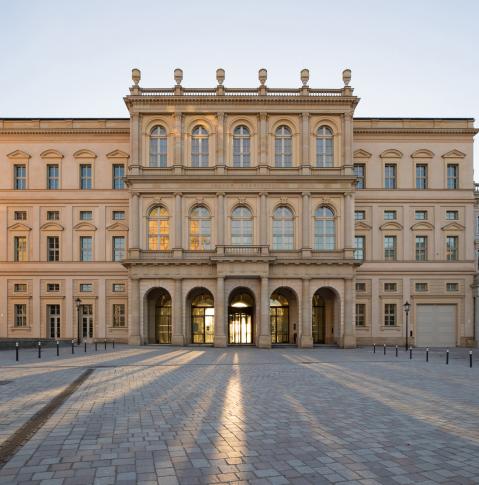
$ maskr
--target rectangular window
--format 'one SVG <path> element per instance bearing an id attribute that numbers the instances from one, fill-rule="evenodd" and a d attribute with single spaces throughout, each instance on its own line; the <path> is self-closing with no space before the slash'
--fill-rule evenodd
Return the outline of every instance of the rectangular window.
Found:
<path id="1" fill-rule="evenodd" d="M 88 190 L 92 189 L 92 165 L 90 164 L 81 164 L 79 169 L 80 171 L 80 189 L 83 190 Z"/>
<path id="2" fill-rule="evenodd" d="M 80 261 L 92 261 L 92 236 L 81 236 L 80 239 Z"/>
<path id="3" fill-rule="evenodd" d="M 60 290 L 60 284 L 58 283 L 47 283 L 47 292 L 59 292 Z"/>
<path id="4" fill-rule="evenodd" d="M 14 317 L 15 327 L 26 327 L 27 325 L 27 308 L 26 304 L 15 304 L 14 307 Z"/>
<path id="5" fill-rule="evenodd" d="M 384 177 L 384 188 L 387 189 L 395 189 L 396 187 L 396 164 L 386 164 L 385 166 Z"/>
<path id="6" fill-rule="evenodd" d="M 80 220 L 84 221 L 87 220 L 92 220 L 92 211 L 80 211 Z"/>
<path id="7" fill-rule="evenodd" d="M 80 284 L 80 292 L 84 292 L 82 293 L 88 292 L 92 292 L 93 290 L 93 285 L 90 283 L 84 283 Z"/>
<path id="8" fill-rule="evenodd" d="M 113 211 L 112 214 L 112 219 L 115 220 L 124 220 L 125 218 L 125 212 L 123 211 Z"/>
<path id="9" fill-rule="evenodd" d="M 427 259 L 427 236 L 416 236 L 415 241 L 415 257 L 416 261 L 426 261 Z"/>
<path id="10" fill-rule="evenodd" d="M 365 189 L 366 187 L 365 178 L 366 180 L 366 168 L 365 164 L 354 164 L 354 174 L 357 178 L 356 183 L 356 188 L 359 189 Z"/>
<path id="11" fill-rule="evenodd" d="M 385 284 L 384 282 L 384 291 L 387 292 L 397 292 L 397 283 L 390 282 L 386 282 Z"/>
<path id="12" fill-rule="evenodd" d="M 398 305 L 389 303 L 384 305 L 384 325 L 387 326 L 396 326 L 397 322 L 397 306 Z"/>
<path id="13" fill-rule="evenodd" d="M 59 236 L 48 236 L 47 239 L 47 261 L 52 262 L 59 261 L 60 250 L 59 245 L 60 244 L 59 240 Z"/>
<path id="14" fill-rule="evenodd" d="M 51 221 L 55 220 L 59 220 L 59 211 L 47 211 L 47 220 Z"/>
<path id="15" fill-rule="evenodd" d="M 355 220 L 364 220 L 365 218 L 365 211 L 363 210 L 358 210 L 356 211 L 355 212 Z"/>
<path id="16" fill-rule="evenodd" d="M 384 219 L 387 220 L 396 220 L 397 218 L 397 211 L 395 210 L 385 210 L 384 213 Z"/>
<path id="17" fill-rule="evenodd" d="M 27 261 L 27 240 L 26 236 L 15 236 L 14 239 L 14 261 L 18 262 L 22 262 Z"/>
<path id="18" fill-rule="evenodd" d="M 457 210 L 450 210 L 446 211 L 446 219 L 449 220 L 457 220 L 459 219 L 458 212 Z"/>
<path id="19" fill-rule="evenodd" d="M 361 327 L 365 327 L 366 305 L 361 303 L 357 303 L 356 306 L 356 326 Z"/>
<path id="20" fill-rule="evenodd" d="M 112 167 L 112 188 L 116 190 L 120 190 L 125 188 L 124 180 L 125 172 L 125 166 L 122 164 L 114 164 Z"/>
<path id="21" fill-rule="evenodd" d="M 450 189 L 457 189 L 458 187 L 459 173 L 459 168 L 458 164 L 448 164 L 447 167 L 447 188 Z"/>
<path id="22" fill-rule="evenodd" d="M 397 259 L 397 240 L 396 236 L 384 236 L 384 258 L 387 260 L 393 261 Z"/>
<path id="23" fill-rule="evenodd" d="M 425 164 L 417 164 L 416 167 L 416 189 L 427 189 L 428 184 L 427 177 L 427 165 Z"/>
<path id="24" fill-rule="evenodd" d="M 112 260 L 115 261 L 121 261 L 125 256 L 125 237 L 123 236 L 113 236 L 112 239 Z"/>
<path id="25" fill-rule="evenodd" d="M 125 327 L 125 304 L 113 304 L 112 307 L 113 323 L 113 327 Z"/>
<path id="26" fill-rule="evenodd" d="M 417 282 L 419 283 L 415 283 L 415 291 L 418 292 L 427 292 L 428 290 L 428 284 L 423 282 Z"/>
<path id="27" fill-rule="evenodd" d="M 454 283 L 448 282 L 446 284 L 446 288 L 447 292 L 457 292 L 459 288 L 458 287 L 458 283 Z"/>
<path id="28" fill-rule="evenodd" d="M 362 282 L 357 282 L 355 286 L 357 292 L 365 292 L 366 290 L 366 283 Z"/>
<path id="29" fill-rule="evenodd" d="M 14 165 L 14 189 L 17 190 L 26 190 L 27 186 L 26 167 L 26 165 L 22 164 L 20 165 Z"/>
<path id="30" fill-rule="evenodd" d="M 112 286 L 112 291 L 115 292 L 124 292 L 125 290 L 125 284 L 118 283 L 114 283 Z"/>
<path id="31" fill-rule="evenodd" d="M 415 212 L 415 219 L 418 220 L 427 220 L 428 216 L 428 215 L 427 211 L 422 210 L 418 210 L 416 211 Z"/>
<path id="32" fill-rule="evenodd" d="M 59 165 L 57 164 L 51 164 L 47 165 L 47 189 L 51 190 L 55 190 L 59 189 Z"/>
<path id="33" fill-rule="evenodd" d="M 27 212 L 25 211 L 15 211 L 14 214 L 14 220 L 26 220 L 27 218 Z"/>
<path id="34" fill-rule="evenodd" d="M 354 259 L 360 260 L 364 260 L 365 258 L 365 236 L 355 236 L 355 244 Z"/>
<path id="35" fill-rule="evenodd" d="M 26 292 L 27 290 L 27 284 L 23 283 L 18 283 L 14 285 L 14 291 L 17 292 Z"/>
<path id="36" fill-rule="evenodd" d="M 447 260 L 451 261 L 452 260 L 458 260 L 458 236 L 447 236 L 446 241 L 446 256 Z"/>

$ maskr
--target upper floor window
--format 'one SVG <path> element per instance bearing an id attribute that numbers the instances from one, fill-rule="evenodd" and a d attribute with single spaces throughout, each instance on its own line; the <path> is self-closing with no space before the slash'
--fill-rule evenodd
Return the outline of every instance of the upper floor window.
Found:
<path id="1" fill-rule="evenodd" d="M 388 303 L 384 305 L 384 325 L 387 326 L 396 326 L 397 322 L 397 305 Z"/>
<path id="2" fill-rule="evenodd" d="M 333 134 L 332 130 L 328 127 L 323 125 L 324 126 L 319 127 L 316 136 L 316 167 L 333 167 Z"/>
<path id="3" fill-rule="evenodd" d="M 47 211 L 47 220 L 51 221 L 54 220 L 59 220 L 60 216 L 59 211 Z"/>
<path id="4" fill-rule="evenodd" d="M 448 164 L 447 167 L 447 188 L 450 189 L 457 189 L 458 187 L 459 175 L 459 168 L 458 164 Z"/>
<path id="5" fill-rule="evenodd" d="M 396 260 L 397 258 L 397 241 L 396 236 L 384 236 L 384 258 L 387 260 Z"/>
<path id="6" fill-rule="evenodd" d="M 395 189 L 397 184 L 396 179 L 396 168 L 397 168 L 396 164 L 385 164 L 384 175 L 384 188 L 387 189 Z"/>
<path id="7" fill-rule="evenodd" d="M 167 209 L 162 206 L 152 208 L 148 215 L 148 250 L 169 250 L 169 215 Z"/>
<path id="8" fill-rule="evenodd" d="M 427 236 L 416 236 L 415 241 L 415 257 L 416 261 L 426 261 L 427 259 Z"/>
<path id="9" fill-rule="evenodd" d="M 92 165 L 90 164 L 81 164 L 80 167 L 80 189 L 83 190 L 87 190 L 92 189 Z"/>
<path id="10" fill-rule="evenodd" d="M 290 128 L 285 125 L 281 125 L 276 129 L 275 136 L 275 167 L 292 167 L 292 133 Z"/>
<path id="11" fill-rule="evenodd" d="M 362 303 L 356 303 L 356 326 L 363 327 L 365 326 L 366 308 L 366 304 Z"/>
<path id="12" fill-rule="evenodd" d="M 27 186 L 27 178 L 26 165 L 22 164 L 18 164 L 20 165 L 14 165 L 14 189 L 19 190 L 26 190 Z"/>
<path id="13" fill-rule="evenodd" d="M 26 292 L 27 290 L 27 284 L 25 283 L 15 283 L 14 286 L 14 291 L 17 292 Z"/>
<path id="14" fill-rule="evenodd" d="M 426 164 L 417 164 L 416 167 L 416 189 L 427 189 L 428 184 L 428 180 L 427 178 L 428 176 L 427 171 L 428 168 Z"/>
<path id="15" fill-rule="evenodd" d="M 60 182 L 59 175 L 59 165 L 57 164 L 48 164 L 47 167 L 47 189 L 51 190 L 55 190 L 59 189 Z"/>
<path id="16" fill-rule="evenodd" d="M 189 239 L 189 248 L 192 250 L 211 250 L 211 217 L 208 208 L 202 205 L 198 205 L 193 208 L 190 216 Z"/>
<path id="17" fill-rule="evenodd" d="M 18 262 L 27 261 L 27 240 L 26 236 L 15 236 L 14 239 L 14 261 Z"/>
<path id="18" fill-rule="evenodd" d="M 354 259 L 360 260 L 364 260 L 365 256 L 365 248 L 366 240 L 365 236 L 361 235 L 362 236 L 355 236 L 355 242 Z M 361 290 L 364 291 L 366 290 Z"/>
<path id="19" fill-rule="evenodd" d="M 60 290 L 60 284 L 58 283 L 47 283 L 47 292 L 59 292 Z"/>
<path id="20" fill-rule="evenodd" d="M 250 132 L 248 128 L 244 125 L 240 125 L 235 128 L 233 134 L 233 167 L 250 167 Z"/>
<path id="21" fill-rule="evenodd" d="M 26 220 L 27 218 L 27 212 L 25 211 L 15 211 L 14 214 L 14 220 Z"/>
<path id="22" fill-rule="evenodd" d="M 385 282 L 384 285 L 384 291 L 387 292 L 397 292 L 397 283 L 393 282 Z"/>
<path id="23" fill-rule="evenodd" d="M 166 129 L 162 126 L 158 125 L 158 126 L 153 127 L 150 133 L 149 161 L 149 167 L 167 167 L 167 136 Z"/>
<path id="24" fill-rule="evenodd" d="M 121 283 L 113 283 L 112 286 L 112 292 L 124 292 L 126 287 L 125 288 L 125 284 Z"/>
<path id="25" fill-rule="evenodd" d="M 366 187 L 366 165 L 364 164 L 355 163 L 354 166 L 354 174 L 357 178 L 356 183 L 356 188 L 359 189 L 365 189 Z"/>
<path id="26" fill-rule="evenodd" d="M 292 210 L 286 206 L 281 206 L 276 208 L 273 215 L 273 238 L 272 245 L 274 250 L 290 250 L 294 249 L 294 216 Z"/>
<path id="27" fill-rule="evenodd" d="M 123 236 L 113 236 L 112 239 L 112 260 L 115 261 L 121 261 L 125 256 L 125 237 Z"/>
<path id="28" fill-rule="evenodd" d="M 395 210 L 385 210 L 384 213 L 384 219 L 387 220 L 396 220 L 397 218 L 397 211 Z"/>
<path id="29" fill-rule="evenodd" d="M 314 249 L 323 251 L 334 250 L 335 246 L 336 233 L 335 232 L 335 219 L 334 212 L 329 207 L 321 206 L 315 211 L 315 232 Z"/>
<path id="30" fill-rule="evenodd" d="M 85 293 L 94 291 L 93 290 L 93 285 L 90 283 L 81 283 L 79 287 L 80 292 Z"/>
<path id="31" fill-rule="evenodd" d="M 209 135 L 207 130 L 203 126 L 199 125 L 192 130 L 192 146 L 191 150 L 192 164 L 193 167 L 208 167 L 209 161 Z"/>
<path id="32" fill-rule="evenodd" d="M 54 262 L 59 261 L 60 251 L 60 241 L 59 236 L 48 236 L 47 239 L 47 261 L 52 262 Z"/>
<path id="33" fill-rule="evenodd" d="M 122 164 L 114 164 L 112 167 L 112 188 L 117 190 L 124 189 L 125 187 L 124 181 L 125 171 L 125 166 Z"/>
<path id="34" fill-rule="evenodd" d="M 427 220 L 428 216 L 428 215 L 427 211 L 423 210 L 418 210 L 416 211 L 415 212 L 415 219 L 418 220 Z"/>
<path id="35" fill-rule="evenodd" d="M 115 220 L 124 220 L 125 218 L 125 212 L 123 211 L 113 211 L 112 214 L 112 219 Z"/>
<path id="36" fill-rule="evenodd" d="M 93 240 L 92 236 L 81 236 L 80 239 L 80 261 L 92 261 L 93 257 L 93 247 L 92 242 L 93 244 Z"/>
<path id="37" fill-rule="evenodd" d="M 79 218 L 80 216 L 80 220 L 92 220 L 92 211 L 80 211 Z"/>
<path id="38" fill-rule="evenodd" d="M 252 214 L 249 208 L 245 206 L 238 206 L 232 211 L 231 226 L 231 236 L 233 245 L 253 245 L 253 219 Z"/>
<path id="39" fill-rule="evenodd" d="M 446 285 L 446 291 L 451 292 L 455 292 L 459 290 L 459 284 L 454 282 L 447 282 Z"/>
<path id="40" fill-rule="evenodd" d="M 446 241 L 446 259 L 449 260 L 458 260 L 458 236 L 447 236 Z"/>
<path id="41" fill-rule="evenodd" d="M 459 219 L 459 215 L 457 210 L 447 210 L 446 213 L 446 219 L 449 220 L 457 220 Z"/>
<path id="42" fill-rule="evenodd" d="M 366 216 L 365 215 L 365 211 L 363 210 L 356 210 L 355 213 L 355 220 L 364 220 Z"/>

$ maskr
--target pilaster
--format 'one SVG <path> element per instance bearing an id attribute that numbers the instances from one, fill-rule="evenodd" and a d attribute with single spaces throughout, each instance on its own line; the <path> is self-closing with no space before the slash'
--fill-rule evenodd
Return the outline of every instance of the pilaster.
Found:
<path id="1" fill-rule="evenodd" d="M 173 303 L 172 328 L 172 333 L 171 344 L 181 346 L 185 345 L 185 337 L 183 332 L 183 328 L 182 321 L 183 323 L 182 312 L 183 305 L 182 298 L 182 279 L 177 278 L 179 279 L 175 279 L 175 283 Z"/>
<path id="2" fill-rule="evenodd" d="M 271 338 L 270 315 L 270 306 L 269 283 L 269 277 L 261 277 L 261 287 L 260 304 L 261 308 L 260 313 L 260 333 L 258 341 L 257 346 L 261 348 L 271 348 Z"/>
<path id="3" fill-rule="evenodd" d="M 139 280 L 130 278 L 129 285 L 129 302 L 128 306 L 129 320 L 129 344 L 134 345 L 142 345 L 142 338 L 140 334 L 140 309 Z"/>
<path id="4" fill-rule="evenodd" d="M 226 347 L 227 343 L 225 331 L 225 306 L 224 281 L 224 277 L 217 277 L 217 284 L 215 306 L 215 326 L 214 347 Z"/>
<path id="5" fill-rule="evenodd" d="M 310 298 L 310 278 L 303 278 L 302 281 L 302 332 L 299 343 L 299 346 L 303 348 L 313 348 L 312 327 L 311 311 L 312 309 L 312 302 Z"/>

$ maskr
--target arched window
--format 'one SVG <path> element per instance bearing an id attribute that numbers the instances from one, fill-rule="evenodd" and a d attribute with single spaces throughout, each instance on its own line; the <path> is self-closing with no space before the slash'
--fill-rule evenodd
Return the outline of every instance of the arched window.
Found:
<path id="1" fill-rule="evenodd" d="M 250 132 L 248 128 L 244 125 L 240 125 L 235 128 L 233 134 L 233 167 L 250 167 Z"/>
<path id="2" fill-rule="evenodd" d="M 149 163 L 150 167 L 167 167 L 167 136 L 166 129 L 162 126 L 158 125 L 153 127 L 150 133 L 150 144 Z"/>
<path id="3" fill-rule="evenodd" d="M 196 125 L 192 131 L 192 149 L 191 147 L 192 165 L 194 167 L 208 167 L 209 161 L 209 135 L 207 130 L 201 125 Z"/>
<path id="4" fill-rule="evenodd" d="M 232 245 L 253 245 L 253 219 L 252 214 L 249 208 L 245 206 L 238 206 L 232 211 L 231 228 Z"/>
<path id="5" fill-rule="evenodd" d="M 273 250 L 292 250 L 294 247 L 294 219 L 293 212 L 287 206 L 280 206 L 274 211 L 273 220 Z"/>
<path id="6" fill-rule="evenodd" d="M 167 209 L 162 206 L 158 206 L 151 209 L 148 215 L 148 249 L 157 251 L 160 250 L 169 250 L 169 215 Z"/>
<path id="7" fill-rule="evenodd" d="M 280 125 L 276 130 L 275 135 L 275 167 L 292 167 L 292 134 L 290 128 L 284 125 Z"/>
<path id="8" fill-rule="evenodd" d="M 189 239 L 189 248 L 192 250 L 207 250 L 211 249 L 211 219 L 209 209 L 202 205 L 198 205 L 193 208 L 190 216 Z"/>
<path id="9" fill-rule="evenodd" d="M 336 246 L 335 239 L 336 241 L 336 226 L 334 212 L 329 207 L 321 206 L 315 211 L 314 250 L 327 251 L 334 250 Z"/>
<path id="10" fill-rule="evenodd" d="M 316 146 L 316 167 L 333 167 L 333 133 L 331 129 L 324 125 L 319 127 L 317 131 Z"/>

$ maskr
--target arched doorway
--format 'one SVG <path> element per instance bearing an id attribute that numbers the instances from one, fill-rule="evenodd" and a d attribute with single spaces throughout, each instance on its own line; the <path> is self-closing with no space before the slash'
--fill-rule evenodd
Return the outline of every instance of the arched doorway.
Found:
<path id="1" fill-rule="evenodd" d="M 339 301 L 334 291 L 329 288 L 321 288 L 314 293 L 312 301 L 312 335 L 314 344 L 327 344 L 335 342 L 335 329 L 337 326 L 337 318 L 339 315 L 339 311 L 336 307 Z"/>
<path id="2" fill-rule="evenodd" d="M 148 343 L 163 344 L 171 344 L 172 326 L 172 300 L 168 291 L 163 288 L 153 288 L 147 295 L 146 305 L 147 309 L 148 335 Z"/>
<path id="3" fill-rule="evenodd" d="M 254 305 L 254 298 L 250 292 L 250 291 L 244 288 L 235 289 L 230 296 L 228 308 L 228 343 L 231 345 L 243 345 L 252 344 L 254 337 L 253 333 Z"/>
<path id="4" fill-rule="evenodd" d="M 288 288 L 282 287 L 273 292 L 270 298 L 270 315 L 271 337 L 273 344 L 279 344 L 296 343 L 297 339 L 297 301 L 296 296 L 292 290 Z"/>
<path id="5" fill-rule="evenodd" d="M 191 342 L 197 344 L 212 344 L 214 341 L 214 330 L 215 318 L 214 299 L 211 293 L 204 288 L 199 288 L 194 290 L 190 293 L 191 309 Z"/>

